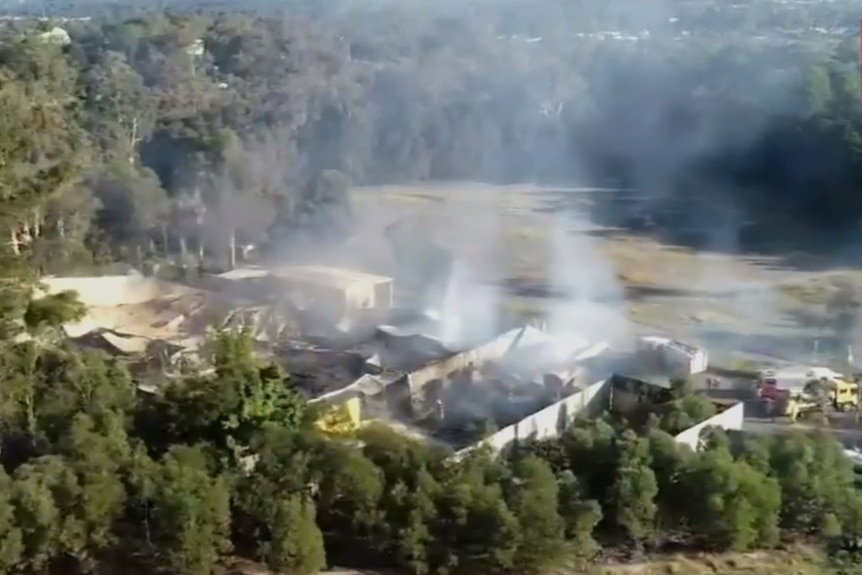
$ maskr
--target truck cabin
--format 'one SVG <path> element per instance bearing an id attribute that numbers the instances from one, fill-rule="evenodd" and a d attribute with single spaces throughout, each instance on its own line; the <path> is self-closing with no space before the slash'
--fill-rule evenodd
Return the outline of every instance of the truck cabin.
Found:
<path id="1" fill-rule="evenodd" d="M 809 379 L 802 388 L 796 388 L 788 389 L 779 387 L 776 380 L 768 378 L 764 379 L 758 389 L 758 395 L 760 399 L 776 402 L 785 401 L 789 399 L 810 400 L 823 396 L 828 397 L 831 402 L 837 406 L 856 405 L 860 388 L 858 383 L 844 380 L 822 377 Z"/>
<path id="2" fill-rule="evenodd" d="M 772 402 L 778 404 L 782 404 L 792 399 L 800 400 L 805 394 L 805 388 L 787 388 L 779 387 L 778 382 L 774 380 L 763 380 L 758 388 L 757 393 L 760 400 Z"/>
<path id="3" fill-rule="evenodd" d="M 792 394 L 790 390 L 780 388 L 773 383 L 762 383 L 758 390 L 758 397 L 762 400 L 767 400 L 775 402 L 786 400 L 790 398 Z"/>
<path id="4" fill-rule="evenodd" d="M 767 372 L 762 378 L 758 387 L 757 393 L 759 398 L 765 400 L 771 400 L 775 401 L 781 399 L 785 399 L 789 394 L 788 390 L 780 388 L 778 382 L 773 373 Z"/>
<path id="5" fill-rule="evenodd" d="M 797 395 L 810 392 L 816 384 L 832 393 L 843 394 L 845 390 L 854 387 L 850 381 L 839 373 L 823 368 L 812 368 L 806 372 L 796 373 L 792 375 L 782 377 L 773 369 L 764 370 L 760 377 L 757 390 L 758 396 L 763 399 L 776 399 L 785 395 L 781 391 L 789 391 L 793 395 Z"/>

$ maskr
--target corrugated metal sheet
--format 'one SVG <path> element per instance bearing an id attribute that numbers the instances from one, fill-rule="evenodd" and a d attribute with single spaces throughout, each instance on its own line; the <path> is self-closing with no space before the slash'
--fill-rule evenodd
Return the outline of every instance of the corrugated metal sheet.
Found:
<path id="1" fill-rule="evenodd" d="M 311 284 L 342 289 L 357 284 L 370 285 L 393 282 L 392 278 L 349 269 L 323 266 L 312 266 L 285 266 L 273 270 L 273 275 L 285 279 Z"/>
<path id="2" fill-rule="evenodd" d="M 340 289 L 344 289 L 356 284 L 371 285 L 393 282 L 392 278 L 350 269 L 324 266 L 283 266 L 271 269 L 260 267 L 247 267 L 234 269 L 216 276 L 221 279 L 234 281 L 248 279 L 257 279 L 271 277 L 307 284 Z"/>
<path id="3" fill-rule="evenodd" d="M 225 280 L 235 281 L 239 280 L 264 278 L 270 276 L 271 274 L 268 270 L 261 268 L 237 268 L 218 275 L 215 277 Z"/>

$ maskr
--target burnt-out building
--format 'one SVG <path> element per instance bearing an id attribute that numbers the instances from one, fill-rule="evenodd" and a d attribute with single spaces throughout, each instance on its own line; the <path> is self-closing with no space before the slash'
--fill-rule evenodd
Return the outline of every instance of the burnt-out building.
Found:
<path id="1" fill-rule="evenodd" d="M 672 377 L 683 378 L 706 371 L 708 366 L 708 356 L 706 350 L 694 345 L 659 336 L 646 336 L 638 340 L 637 357 L 642 369 L 658 373 L 664 373 Z"/>
<path id="2" fill-rule="evenodd" d="M 238 298 L 288 307 L 294 310 L 300 322 L 308 326 L 313 325 L 320 330 L 336 328 L 341 331 L 348 331 L 357 327 L 375 324 L 388 317 L 393 305 L 394 291 L 392 278 L 344 268 L 306 265 L 268 268 L 253 267 L 236 269 L 207 279 L 207 287 L 227 293 Z"/>
<path id="3" fill-rule="evenodd" d="M 533 327 L 522 327 L 507 332 L 490 341 L 427 363 L 410 372 L 402 385 L 403 393 L 410 395 L 410 410 L 415 420 L 423 422 L 432 434 L 457 446 L 476 439 L 476 434 L 513 423 L 577 391 L 586 383 L 580 380 L 579 361 L 602 351 L 604 347 L 582 341 L 572 346 Z"/>

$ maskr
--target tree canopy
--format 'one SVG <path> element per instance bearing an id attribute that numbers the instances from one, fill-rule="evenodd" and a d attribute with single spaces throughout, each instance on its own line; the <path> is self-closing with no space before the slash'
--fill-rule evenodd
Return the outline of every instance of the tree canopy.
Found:
<path id="1" fill-rule="evenodd" d="M 737 245 L 760 245 L 778 236 L 786 240 L 787 223 L 836 235 L 855 226 L 862 209 L 856 191 L 862 181 L 862 109 L 855 42 L 856 14 L 842 3 L 729 6 L 677 1 L 632 11 L 628 3 L 542 1 L 529 5 L 515 1 L 400 6 L 339 0 L 331 2 L 244 3 L 244 10 L 197 2 L 198 11 L 162 13 L 130 5 L 110 13 L 98 2 L 50 8 L 59 15 L 83 14 L 91 20 L 57 22 L 69 34 L 69 44 L 46 40 L 47 22 L 4 20 L 0 50 L 0 135 L 0 181 L 4 250 L 29 256 L 44 272 L 121 258 L 135 263 L 160 255 L 202 254 L 224 266 L 240 245 L 281 246 L 290 237 L 338 238 L 350 221 L 346 190 L 352 184 L 434 180 L 533 181 L 586 185 L 609 184 L 638 187 L 645 199 L 634 209 L 598 202 L 594 216 L 633 226 L 653 211 L 652 223 L 714 243 L 729 233 Z M 660 210 L 671 202 L 685 209 Z"/>
<path id="2" fill-rule="evenodd" d="M 862 502 L 852 464 L 832 435 L 792 433 L 733 442 L 719 430 L 708 430 L 697 453 L 672 438 L 674 422 L 657 419 L 636 427 L 613 417 L 578 420 L 557 439 L 523 442 L 499 457 L 481 448 L 455 460 L 447 450 L 403 436 L 379 423 L 362 428 L 354 439 L 325 436 L 303 416 L 308 407 L 289 381 L 254 356 L 246 334 L 218 333 L 211 371 L 186 373 L 161 392 L 135 391 L 136 382 L 121 363 L 100 353 L 82 353 L 59 341 L 32 340 L 0 346 L 1 425 L 0 556 L 4 571 L 25 573 L 65 567 L 92 573 L 111 564 L 163 569 L 174 574 L 214 574 L 235 555 L 258 560 L 276 570 L 311 574 L 329 565 L 398 569 L 417 574 L 542 569 L 567 565 L 585 566 L 607 552 L 633 555 L 684 545 L 696 550 L 765 550 L 792 539 L 829 543 L 862 536 Z"/>
<path id="3" fill-rule="evenodd" d="M 677 218 L 715 222 L 718 206 L 732 206 L 734 226 L 754 215 L 760 236 L 787 229 L 854 230 L 862 211 L 862 120 L 854 44 L 839 33 L 815 41 L 799 29 L 855 27 L 857 16 L 831 2 L 805 9 L 756 6 L 732 10 L 699 2 L 672 2 L 674 13 L 632 8 L 632 2 L 485 1 L 397 6 L 387 2 L 247 2 L 244 10 L 219 4 L 167 11 L 81 0 L 68 9 L 91 20 L 0 20 L 0 421 L 0 571 L 6 573 L 85 572 L 130 565 L 180 575 L 217 573 L 232 556 L 251 558 L 283 572 L 311 574 L 329 565 L 398 569 L 418 575 L 536 570 L 584 564 L 613 552 L 633 557 L 677 545 L 700 550 L 765 550 L 788 540 L 825 541 L 862 537 L 862 502 L 851 465 L 831 435 L 787 434 L 735 443 L 719 432 L 709 435 L 698 453 L 677 444 L 672 435 L 709 412 L 710 406 L 682 393 L 662 415 L 635 426 L 604 418 L 578 421 L 558 439 L 524 443 L 502 457 L 479 450 L 456 462 L 447 451 L 373 424 L 349 440 L 326 437 L 309 424 L 309 407 L 288 376 L 256 357 L 247 333 L 216 333 L 207 365 L 186 370 L 154 394 L 117 359 L 76 349 L 57 334 L 61 324 L 79 318 L 84 308 L 70 293 L 40 297 L 38 276 L 118 262 L 137 265 L 198 258 L 201 264 L 228 265 L 248 244 L 273 251 L 297 238 L 336 242 L 350 226 L 351 185 L 429 180 L 534 181 L 631 185 L 647 191 L 646 211 L 668 201 L 681 202 Z M 634 215 L 599 202 L 595 216 L 627 221 Z M 45 2 L 21 4 L 40 13 Z"/>

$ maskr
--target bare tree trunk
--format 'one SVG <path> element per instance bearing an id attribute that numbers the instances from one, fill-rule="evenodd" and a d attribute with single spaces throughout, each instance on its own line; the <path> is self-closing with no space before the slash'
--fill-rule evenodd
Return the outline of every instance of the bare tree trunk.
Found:
<path id="1" fill-rule="evenodd" d="M 129 153 L 128 160 L 131 165 L 135 165 L 136 161 L 136 156 L 135 151 L 138 141 L 138 119 L 136 116 L 132 121 L 131 131 L 129 143 Z"/>
<path id="2" fill-rule="evenodd" d="M 168 243 L 167 226 L 163 224 L 161 227 L 163 246 L 164 257 L 166 258 L 168 257 L 169 249 Z"/>
<path id="3" fill-rule="evenodd" d="M 236 234 L 235 229 L 232 228 L 230 233 L 229 250 L 229 269 L 234 269 L 236 266 L 236 254 L 237 250 L 236 239 Z"/>
<path id="4" fill-rule="evenodd" d="M 31 228 L 29 222 L 25 222 L 21 230 L 21 241 L 24 245 L 28 245 L 32 243 L 33 237 L 31 232 Z"/>
<path id="5" fill-rule="evenodd" d="M 21 250 L 20 248 L 20 244 L 17 232 L 13 227 L 10 232 L 10 243 L 13 254 L 17 256 L 20 255 Z"/>
<path id="6" fill-rule="evenodd" d="M 205 252 L 204 247 L 204 243 L 202 239 L 199 234 L 198 241 L 198 261 L 202 263 L 204 259 Z"/>
<path id="7" fill-rule="evenodd" d="M 34 239 L 37 239 L 41 237 L 41 213 L 38 207 L 35 211 L 33 218 L 33 231 Z"/>

